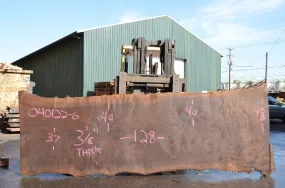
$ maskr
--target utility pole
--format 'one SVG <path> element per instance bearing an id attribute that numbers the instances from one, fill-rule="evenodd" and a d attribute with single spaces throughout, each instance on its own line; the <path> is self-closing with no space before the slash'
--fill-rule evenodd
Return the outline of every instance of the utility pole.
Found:
<path id="1" fill-rule="evenodd" d="M 265 82 L 267 85 L 267 79 L 268 75 L 267 77 L 268 71 L 268 52 L 266 52 L 266 61 L 265 74 Z"/>
<path id="2" fill-rule="evenodd" d="M 232 56 L 233 56 L 231 52 L 232 52 L 233 49 L 232 48 L 228 48 L 229 52 L 229 56 L 228 54 L 229 58 L 228 64 L 229 66 L 229 90 L 231 90 L 231 76 L 232 64 L 233 66 L 232 61 Z"/>

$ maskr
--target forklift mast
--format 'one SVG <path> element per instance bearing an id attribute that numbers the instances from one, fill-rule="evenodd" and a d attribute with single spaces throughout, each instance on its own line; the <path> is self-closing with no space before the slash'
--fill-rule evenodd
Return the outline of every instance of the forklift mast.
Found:
<path id="1" fill-rule="evenodd" d="M 121 69 L 120 75 L 116 79 L 116 94 L 127 93 L 146 93 L 169 92 L 184 92 L 186 88 L 185 80 L 179 78 L 179 75 L 175 74 L 174 70 L 174 66 L 176 51 L 175 41 L 171 40 L 145 40 L 143 37 L 132 39 L 131 45 L 123 45 L 121 51 L 122 56 Z M 133 73 L 131 74 L 128 73 L 128 56 L 133 56 Z M 162 72 L 158 73 L 158 62 L 153 64 L 153 57 L 159 57 L 161 65 L 161 71 Z M 148 63 L 146 62 L 148 57 Z"/>
<path id="2" fill-rule="evenodd" d="M 155 74 L 154 67 L 156 65 L 153 65 L 152 60 L 153 57 L 160 57 L 160 61 L 162 66 L 162 70 L 161 75 L 170 75 L 174 74 L 174 62 L 176 53 L 175 42 L 176 41 L 166 40 L 155 40 L 157 41 L 150 40 L 148 41 L 143 38 L 132 39 L 133 55 L 133 73 L 136 74 L 146 74 L 147 57 L 149 57 L 149 74 Z"/>

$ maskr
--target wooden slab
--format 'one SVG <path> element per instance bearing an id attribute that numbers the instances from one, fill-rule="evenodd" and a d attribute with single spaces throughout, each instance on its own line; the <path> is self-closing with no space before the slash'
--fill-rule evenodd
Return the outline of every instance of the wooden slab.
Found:
<path id="1" fill-rule="evenodd" d="M 264 85 L 257 87 L 241 90 L 201 94 L 202 93 L 176 93 L 141 95 L 130 94 L 79 98 L 44 98 L 20 91 L 21 153 L 21 175 L 34 175 L 42 173 L 59 173 L 77 176 L 96 174 L 114 175 L 123 172 L 145 174 L 177 170 L 197 169 L 201 170 L 210 169 L 239 172 L 250 172 L 254 169 L 266 175 L 270 174 L 275 169 L 272 151 L 269 141 L 269 126 L 267 97 Z"/>

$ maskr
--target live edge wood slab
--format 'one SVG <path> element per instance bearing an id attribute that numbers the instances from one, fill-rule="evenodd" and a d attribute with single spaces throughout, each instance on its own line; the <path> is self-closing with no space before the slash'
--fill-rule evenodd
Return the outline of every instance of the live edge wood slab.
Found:
<path id="1" fill-rule="evenodd" d="M 264 175 L 270 175 L 275 169 L 272 148 L 269 142 L 269 117 L 266 91 L 263 84 L 251 88 L 232 91 L 224 91 L 204 94 L 200 93 L 174 93 L 142 95 L 138 94 L 132 94 L 71 98 L 46 98 L 19 91 L 21 132 L 21 175 L 36 175 L 42 173 L 59 173 L 77 176 L 100 174 L 112 176 L 121 173 L 133 173 L 145 175 L 164 171 L 195 169 L 199 170 L 212 169 L 217 169 L 225 171 L 242 172 L 251 172 L 255 170 Z"/>

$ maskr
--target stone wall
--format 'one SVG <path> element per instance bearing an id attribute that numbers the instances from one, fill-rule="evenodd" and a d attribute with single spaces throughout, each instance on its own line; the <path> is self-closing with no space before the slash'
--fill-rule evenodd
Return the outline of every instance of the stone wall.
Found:
<path id="1" fill-rule="evenodd" d="M 6 111 L 7 106 L 12 107 L 18 107 L 18 91 L 29 91 L 30 89 L 30 76 L 32 73 L 32 71 L 22 70 L 18 67 L 12 67 L 12 65 L 8 65 L 8 66 L 2 63 L 0 63 L 0 74 L 0 113 L 2 113 Z"/>

